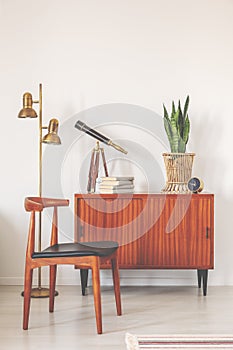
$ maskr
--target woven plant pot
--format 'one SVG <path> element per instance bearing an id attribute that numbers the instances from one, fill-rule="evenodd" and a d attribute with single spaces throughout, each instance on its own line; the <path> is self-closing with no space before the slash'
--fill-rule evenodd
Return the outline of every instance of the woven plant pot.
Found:
<path id="1" fill-rule="evenodd" d="M 189 180 L 192 175 L 192 170 L 193 160 L 196 153 L 163 153 L 164 160 L 166 171 L 166 184 L 162 191 L 162 192 L 173 193 L 188 193 L 190 192 L 187 185 Z"/>

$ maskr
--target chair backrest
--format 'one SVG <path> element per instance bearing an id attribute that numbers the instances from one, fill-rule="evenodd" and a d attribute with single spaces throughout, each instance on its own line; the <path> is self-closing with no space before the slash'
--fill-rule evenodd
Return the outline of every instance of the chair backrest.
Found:
<path id="1" fill-rule="evenodd" d="M 28 211 L 32 211 L 39 212 L 43 211 L 44 208 L 49 207 L 55 207 L 53 208 L 60 206 L 69 206 L 69 200 L 65 199 L 44 198 L 42 197 L 28 197 L 26 198 L 25 199 L 25 210 Z"/>
<path id="2" fill-rule="evenodd" d="M 35 250 L 35 227 L 36 223 L 35 216 L 35 212 L 39 212 L 39 222 L 40 227 L 39 229 L 41 232 L 41 213 L 44 208 L 52 207 L 54 208 L 53 215 L 50 244 L 53 245 L 58 243 L 58 224 L 57 207 L 65 206 L 69 206 L 69 200 L 65 199 L 44 198 L 42 197 L 27 197 L 24 204 L 25 206 L 25 210 L 32 213 L 31 214 L 28 238 L 27 251 L 26 255 L 30 258 Z"/>

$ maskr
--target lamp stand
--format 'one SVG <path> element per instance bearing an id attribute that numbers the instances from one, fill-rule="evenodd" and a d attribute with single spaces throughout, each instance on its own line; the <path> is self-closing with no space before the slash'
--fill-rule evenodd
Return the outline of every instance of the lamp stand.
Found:
<path id="1" fill-rule="evenodd" d="M 39 143 L 38 147 L 39 151 L 39 172 L 38 177 L 39 175 L 38 188 L 38 194 L 40 198 L 42 195 L 42 130 L 47 128 L 42 125 L 42 84 L 39 84 L 39 100 L 33 101 L 33 103 L 38 103 L 39 105 Z M 38 287 L 34 288 L 32 288 L 31 293 L 31 297 L 34 298 L 45 298 L 49 297 L 49 288 L 43 288 L 41 284 L 41 267 L 39 267 L 38 270 Z M 41 236 L 42 228 L 42 216 L 40 211 L 39 214 L 38 221 L 39 219 L 38 228 L 38 250 L 40 253 L 41 249 L 41 245 L 42 235 Z M 57 296 L 59 292 L 55 291 L 55 296 Z M 24 293 L 24 292 L 20 293 L 23 297 Z"/>

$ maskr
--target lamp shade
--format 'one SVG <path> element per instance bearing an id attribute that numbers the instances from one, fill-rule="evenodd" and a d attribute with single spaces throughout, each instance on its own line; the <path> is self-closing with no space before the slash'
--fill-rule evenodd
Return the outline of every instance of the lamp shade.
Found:
<path id="1" fill-rule="evenodd" d="M 23 96 L 23 110 L 22 108 L 18 115 L 18 118 L 37 118 L 37 114 L 35 110 L 32 107 L 33 102 L 31 93 L 26 92 Z"/>
<path id="2" fill-rule="evenodd" d="M 61 141 L 59 136 L 57 135 L 59 122 L 57 121 L 59 120 L 55 119 L 56 118 L 50 120 L 48 128 L 48 134 L 45 135 L 42 140 L 43 143 L 58 145 L 61 144 Z"/>

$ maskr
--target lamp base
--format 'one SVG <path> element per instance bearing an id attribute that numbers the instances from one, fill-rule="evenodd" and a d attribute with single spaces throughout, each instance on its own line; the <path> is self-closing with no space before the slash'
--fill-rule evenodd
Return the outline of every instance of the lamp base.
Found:
<path id="1" fill-rule="evenodd" d="M 49 289 L 47 288 L 38 287 L 36 288 L 32 288 L 31 293 L 31 298 L 48 298 L 49 296 Z M 56 290 L 55 292 L 55 296 L 58 296 L 59 293 Z M 22 291 L 21 296 L 24 296 L 24 292 L 23 293 Z"/>

